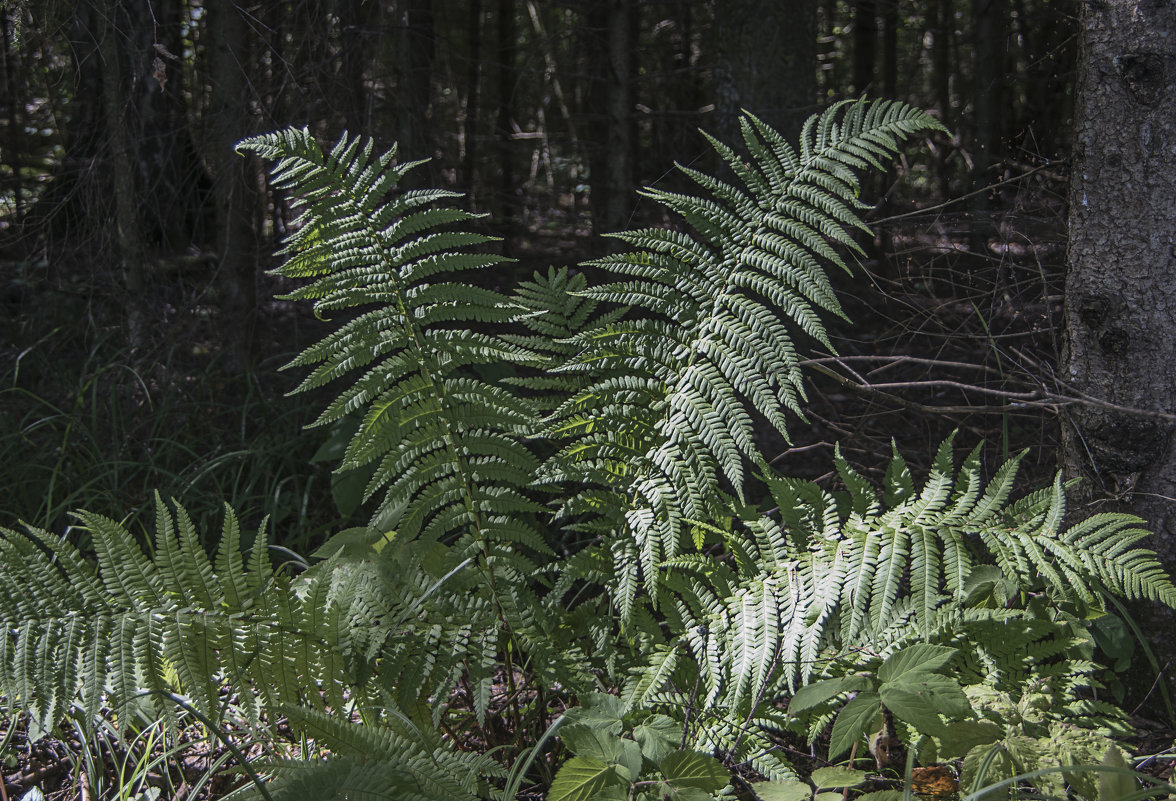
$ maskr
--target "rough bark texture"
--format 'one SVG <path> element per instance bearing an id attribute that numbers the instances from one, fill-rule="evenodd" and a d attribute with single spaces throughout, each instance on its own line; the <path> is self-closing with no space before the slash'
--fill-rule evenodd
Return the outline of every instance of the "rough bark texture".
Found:
<path id="1" fill-rule="evenodd" d="M 1096 505 L 1080 511 L 1125 508 L 1147 518 L 1156 534 L 1150 541 L 1172 574 L 1176 569 L 1176 454 L 1171 437 L 1176 406 L 1176 93 L 1176 4 L 1162 0 L 1108 0 L 1084 4 L 1070 208 L 1069 267 L 1066 288 L 1066 342 L 1063 371 L 1076 390 L 1118 406 L 1161 413 L 1167 417 L 1091 406 L 1072 407 L 1065 426 L 1064 468 L 1069 476 L 1082 476 L 1078 500 Z M 1176 671 L 1176 616 L 1151 605 L 1137 607 L 1141 629 L 1149 634 L 1170 688 Z M 1136 674 L 1134 683 L 1145 691 L 1155 677 Z"/>

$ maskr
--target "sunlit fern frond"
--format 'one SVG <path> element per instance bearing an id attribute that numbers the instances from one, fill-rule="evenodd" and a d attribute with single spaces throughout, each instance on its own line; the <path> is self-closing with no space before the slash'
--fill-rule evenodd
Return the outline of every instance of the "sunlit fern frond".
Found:
<path id="1" fill-rule="evenodd" d="M 731 183 L 682 167 L 703 191 L 698 197 L 649 188 L 644 194 L 682 217 L 690 231 L 651 228 L 616 234 L 633 249 L 589 263 L 617 277 L 615 281 L 581 291 L 592 301 L 630 309 L 624 319 L 592 325 L 578 336 L 580 353 L 555 373 L 573 377 L 584 387 L 558 409 L 549 433 L 569 443 L 549 467 L 551 480 L 582 486 L 566 505 L 568 515 L 590 514 L 599 504 L 597 486 L 629 498 L 626 512 L 602 521 L 602 529 L 624 526 L 637 541 L 647 582 L 661 560 L 677 555 L 685 520 L 706 518 L 720 489 L 742 495 L 748 467 L 763 461 L 756 444 L 757 417 L 787 436 L 787 411 L 801 416 L 804 389 L 795 339 L 798 331 L 832 349 L 819 314 L 841 312 L 825 271 L 829 265 L 847 267 L 838 248 L 857 251 L 853 231 L 863 229 L 855 170 L 876 168 L 896 154 L 904 140 L 942 127 L 925 113 L 902 103 L 860 101 L 837 104 L 806 125 L 798 149 L 751 113 L 741 118 L 746 157 L 715 140 L 711 144 L 737 181 Z"/>
<path id="2" fill-rule="evenodd" d="M 806 683 L 844 653 L 882 654 L 899 643 L 942 638 L 956 626 L 965 640 L 993 633 L 968 627 L 984 625 L 980 604 L 1003 610 L 1009 601 L 1025 592 L 1097 610 L 1107 594 L 1174 603 L 1173 588 L 1153 552 L 1139 546 L 1139 520 L 1129 515 L 1104 514 L 1064 528 L 1061 483 L 1015 502 L 1010 499 L 1020 456 L 1003 465 L 986 485 L 976 448 L 957 470 L 953 463 L 952 438 L 942 444 L 927 480 L 919 488 L 897 452 L 890 463 L 882 497 L 836 453 L 835 463 L 846 490 L 840 497 L 809 483 L 765 474 L 776 505 L 769 515 L 742 509 L 723 526 L 710 527 L 722 537 L 709 548 L 720 554 L 684 554 L 660 563 L 658 610 L 682 639 L 652 649 L 644 667 L 634 669 L 630 693 L 648 699 L 672 683 L 666 661 L 696 665 L 697 698 L 703 708 L 739 708 Z M 1013 653 L 1010 659 L 1028 661 L 1046 656 L 1047 641 L 1024 629 L 1035 650 Z M 1009 668 L 990 664 L 996 674 Z M 1019 621 L 1029 613 L 1009 613 Z"/>
<path id="3" fill-rule="evenodd" d="M 537 464 L 521 438 L 535 423 L 538 411 L 531 402 L 503 385 L 481 380 L 473 367 L 534 360 L 532 355 L 500 338 L 490 327 L 515 319 L 519 312 L 506 297 L 461 279 L 466 272 L 492 269 L 506 259 L 477 250 L 492 238 L 455 227 L 477 216 L 443 204 L 458 195 L 443 190 L 397 190 L 402 177 L 421 162 L 395 163 L 396 147 L 377 155 L 372 140 L 344 137 L 326 153 L 306 130 L 288 129 L 242 141 L 237 147 L 275 161 L 273 184 L 289 193 L 301 212 L 286 239 L 280 275 L 308 281 L 288 298 L 313 301 L 316 314 L 356 310 L 356 315 L 297 357 L 290 366 L 315 366 L 298 389 L 308 390 L 362 370 L 315 421 L 322 426 L 357 410 L 365 415 L 340 464 L 340 470 L 376 465 L 365 496 L 384 494 L 374 516 L 404 539 L 452 540 L 488 553 L 492 542 L 513 542 L 524 549 L 545 550 L 545 544 L 526 516 L 538 508 L 525 494 Z"/>

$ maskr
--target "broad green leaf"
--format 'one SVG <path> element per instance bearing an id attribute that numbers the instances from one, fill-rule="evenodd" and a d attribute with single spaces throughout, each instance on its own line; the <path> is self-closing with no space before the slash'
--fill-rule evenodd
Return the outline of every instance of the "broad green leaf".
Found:
<path id="1" fill-rule="evenodd" d="M 683 730 L 681 724 L 664 715 L 656 714 L 649 717 L 633 728 L 633 735 L 646 759 L 656 764 L 670 753 L 681 748 Z"/>
<path id="2" fill-rule="evenodd" d="M 861 795 L 856 797 L 855 801 L 903 801 L 904 796 L 902 792 L 897 790 L 881 790 Z"/>
<path id="3" fill-rule="evenodd" d="M 878 671 L 878 679 L 883 682 L 891 682 L 912 671 L 934 672 L 947 665 L 956 654 L 956 649 L 925 643 L 920 643 L 905 648 L 890 656 Z"/>
<path id="4" fill-rule="evenodd" d="M 851 675 L 838 678 L 818 681 L 800 688 L 789 702 L 789 711 L 792 715 L 814 707 L 845 692 L 873 689 L 874 683 L 871 677 L 860 675 Z"/>
<path id="5" fill-rule="evenodd" d="M 829 749 L 829 759 L 833 760 L 847 751 L 864 735 L 879 728 L 876 722 L 880 716 L 882 708 L 882 702 L 878 693 L 870 691 L 861 693 L 845 705 L 834 722 Z"/>
<path id="6" fill-rule="evenodd" d="M 1089 623 L 1089 629 L 1097 645 L 1112 661 L 1112 669 L 1118 672 L 1126 671 L 1129 666 L 1135 649 L 1135 639 L 1122 619 L 1114 614 L 1106 613 Z"/>
<path id="7" fill-rule="evenodd" d="M 936 738 L 938 742 L 938 759 L 943 760 L 961 758 L 976 746 L 992 743 L 1000 739 L 1002 732 L 1000 727 L 991 722 L 966 720 L 948 724 L 940 735 Z"/>
<path id="8" fill-rule="evenodd" d="M 970 572 L 962 587 L 965 606 L 980 608 L 1001 608 L 1007 603 L 1009 596 L 1017 591 L 1017 584 L 1006 576 L 1000 568 L 994 565 L 977 565 Z"/>
<path id="9" fill-rule="evenodd" d="M 596 796 L 598 792 L 608 784 L 623 784 L 612 768 L 600 760 L 590 757 L 576 756 L 562 766 L 553 781 L 547 796 L 547 801 L 588 801 Z"/>
<path id="10" fill-rule="evenodd" d="M 922 734 L 939 735 L 944 729 L 944 724 L 939 716 L 933 693 L 925 685 L 909 679 L 883 684 L 880 690 L 881 700 L 893 714 L 913 726 Z"/>
<path id="11" fill-rule="evenodd" d="M 914 485 L 908 466 L 901 456 L 893 439 L 892 440 L 892 458 L 885 473 L 883 481 L 883 502 L 887 508 L 894 508 L 914 494 Z"/>
<path id="12" fill-rule="evenodd" d="M 627 739 L 620 740 L 621 748 L 614 761 L 621 776 L 629 781 L 636 781 L 642 771 L 643 761 L 641 749 L 635 741 Z"/>
<path id="13" fill-rule="evenodd" d="M 960 786 L 970 797 L 974 796 L 975 801 L 989 801 L 1010 796 L 1010 790 L 1007 786 L 999 790 L 982 791 L 1017 774 L 1011 757 L 1003 742 L 998 742 L 974 747 L 964 758 Z"/>
<path id="14" fill-rule="evenodd" d="M 808 801 L 812 796 L 813 792 L 811 787 L 806 783 L 795 781 L 767 781 L 754 783 L 750 785 L 757 796 L 763 801 Z"/>
<path id="15" fill-rule="evenodd" d="M 581 698 L 581 706 L 570 709 L 565 713 L 566 724 L 583 724 L 619 735 L 624 729 L 622 700 L 614 696 L 601 693 L 594 693 Z"/>
<path id="16" fill-rule="evenodd" d="M 865 782 L 868 775 L 865 771 L 855 770 L 843 767 L 826 767 L 815 770 L 810 777 L 811 782 L 819 789 L 840 789 L 850 787 L 855 787 Z"/>
<path id="17" fill-rule="evenodd" d="M 972 717 L 972 709 L 967 696 L 955 678 L 938 674 L 926 674 L 915 672 L 908 674 L 901 679 L 884 686 L 898 686 L 929 695 L 936 710 L 946 717 Z"/>
<path id="18" fill-rule="evenodd" d="M 633 781 L 641 771 L 642 759 L 638 744 L 602 728 L 583 723 L 575 723 L 561 728 L 559 735 L 567 747 L 576 755 L 594 758 L 608 764 L 616 765 L 621 771 L 622 778 Z"/>
<path id="19" fill-rule="evenodd" d="M 843 801 L 843 794 L 840 792 L 824 792 L 814 795 L 814 801 Z"/>
<path id="20" fill-rule="evenodd" d="M 658 766 L 667 782 L 679 788 L 692 787 L 712 793 L 717 792 L 727 785 L 730 780 L 729 773 L 718 760 L 713 757 L 692 751 L 675 751 L 660 761 Z"/>
<path id="21" fill-rule="evenodd" d="M 668 798 L 671 801 L 713 801 L 713 794 L 704 790 L 694 787 L 676 787 L 666 784 L 660 784 L 659 787 L 663 788 L 662 799 Z"/>

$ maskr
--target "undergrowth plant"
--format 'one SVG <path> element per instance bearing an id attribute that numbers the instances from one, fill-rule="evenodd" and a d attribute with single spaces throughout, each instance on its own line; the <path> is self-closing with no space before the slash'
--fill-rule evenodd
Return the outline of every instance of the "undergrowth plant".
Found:
<path id="1" fill-rule="evenodd" d="M 370 523 L 339 532 L 304 561 L 274 563 L 263 527 L 245 549 L 231 508 L 212 557 L 182 505 L 158 500 L 154 538 L 144 547 L 120 521 L 83 512 L 76 519 L 93 544 L 93 559 L 65 537 L 32 528 L 0 538 L 0 694 L 45 732 L 69 715 L 87 725 L 103 715 L 128 727 L 136 715 L 171 723 L 182 706 L 218 728 L 230 707 L 257 726 L 278 723 L 303 740 L 301 759 L 279 751 L 252 765 L 241 798 L 498 798 L 536 780 L 558 799 L 708 797 L 747 778 L 786 784 L 798 776 L 779 744 L 785 730 L 817 737 L 833 723 L 833 758 L 883 731 L 933 761 L 963 724 L 1004 744 L 1019 733 L 992 729 L 991 712 L 1045 694 L 1052 702 L 1039 725 L 1082 728 L 1109 745 L 1122 714 L 1085 693 L 1095 682 L 1089 628 L 1111 595 L 1176 605 L 1176 590 L 1143 540 L 1142 520 L 1105 513 L 1066 526 L 1063 481 L 1015 500 L 1018 456 L 984 482 L 977 447 L 956 467 L 952 440 L 942 444 L 929 477 L 917 484 L 897 450 L 878 490 L 836 454 L 837 492 L 778 474 L 760 449 L 765 427 L 786 436 L 804 412 L 803 347 L 814 342 L 833 349 L 821 315 L 843 315 L 826 270 L 847 268 L 862 230 L 859 174 L 884 168 L 906 140 L 942 129 L 929 115 L 898 102 L 839 103 L 806 123 L 797 147 L 752 114 L 743 114 L 741 149 L 712 139 L 724 177 L 682 167 L 699 194 L 644 193 L 679 217 L 682 225 L 616 233 L 627 249 L 575 269 L 551 269 L 502 294 L 480 278 L 504 262 L 451 192 L 397 187 L 415 165 L 354 136 L 325 151 L 307 130 L 289 129 L 245 140 L 238 147 L 274 162 L 273 185 L 302 210 L 285 241 L 281 274 L 300 283 L 289 297 L 307 301 L 336 328 L 290 364 L 308 370 L 299 391 L 332 384 L 340 389 L 315 423 L 330 430 L 342 474 L 363 479 Z M 815 786 L 856 787 L 861 777 L 827 774 Z"/>

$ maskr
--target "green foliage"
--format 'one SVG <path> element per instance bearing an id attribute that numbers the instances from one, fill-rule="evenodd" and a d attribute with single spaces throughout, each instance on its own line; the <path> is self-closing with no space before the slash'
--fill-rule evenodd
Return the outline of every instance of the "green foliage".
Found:
<path id="1" fill-rule="evenodd" d="M 84 722 L 95 719 L 105 707 L 123 722 L 135 713 L 174 721 L 174 696 L 184 696 L 207 717 L 219 718 L 225 689 L 245 691 L 246 707 L 255 716 L 279 703 L 308 703 L 346 708 L 350 682 L 337 643 L 343 632 L 333 623 L 324 594 L 326 583 L 290 579 L 270 565 L 264 527 L 256 534 L 247 561 L 241 553 L 241 535 L 234 512 L 227 508 L 219 546 L 213 559 L 205 555 L 196 526 L 180 505 L 173 513 L 158 497 L 153 554 L 147 555 L 122 523 L 96 515 L 79 512 L 78 521 L 92 539 L 97 559 L 93 565 L 70 541 L 33 528 L 25 532 L 0 530 L 0 625 L 14 636 L 0 637 L 0 688 L 11 703 L 31 714 L 35 733 L 48 731 L 67 714 L 76 712 Z"/>
<path id="2" fill-rule="evenodd" d="M 565 747 L 576 755 L 563 764 L 552 784 L 547 797 L 553 801 L 587 801 L 591 799 L 630 798 L 645 801 L 668 797 L 703 801 L 730 783 L 727 769 L 714 757 L 680 748 L 684 733 L 682 726 L 664 715 L 643 716 L 637 724 L 630 724 L 618 699 L 610 695 L 594 694 L 582 699 L 583 706 L 566 712 L 560 734 Z"/>
<path id="3" fill-rule="evenodd" d="M 942 673 L 956 653 L 953 649 L 930 644 L 916 644 L 895 652 L 881 664 L 876 675 L 852 674 L 811 683 L 797 691 L 789 705 L 790 714 L 799 714 L 833 698 L 852 692 L 854 696 L 839 712 L 834 723 L 828 756 L 834 760 L 867 735 L 887 736 L 887 721 L 883 713 L 884 708 L 921 734 L 930 735 L 944 734 L 946 730 L 944 718 L 968 717 L 972 711 L 966 695 L 956 679 Z"/>
<path id="4" fill-rule="evenodd" d="M 753 419 L 758 415 L 786 435 L 786 410 L 800 415 L 804 389 L 793 331 L 798 330 L 832 348 L 816 310 L 841 311 L 825 272 L 826 265 L 847 266 L 833 245 L 857 249 L 852 232 L 865 227 L 857 215 L 859 182 L 853 170 L 874 166 L 894 155 L 907 137 L 941 127 L 925 114 L 901 103 L 838 103 L 805 126 L 799 151 L 752 114 L 740 120 L 749 159 L 713 139 L 711 145 L 739 182 L 733 185 L 682 166 L 704 192 L 698 197 L 647 189 L 646 195 L 681 217 L 691 230 L 651 228 L 616 235 L 634 249 L 589 264 L 616 276 L 618 280 L 582 291 L 585 298 L 629 308 L 624 318 L 590 323 L 574 337 L 579 351 L 551 373 L 567 377 L 570 396 L 556 411 L 546 433 L 566 445 L 545 467 L 546 480 L 568 487 L 559 513 L 592 533 L 615 539 L 615 568 L 634 586 L 638 570 L 652 593 L 659 565 L 681 552 L 691 520 L 712 520 L 729 492 L 743 498 L 748 465 L 759 467 L 764 460 L 756 445 Z M 626 623 L 633 609 L 628 591 L 619 599 Z"/>
<path id="5" fill-rule="evenodd" d="M 1101 759 L 1116 715 L 1082 696 L 1094 683 L 1089 624 L 1110 594 L 1176 605 L 1176 594 L 1133 516 L 1104 513 L 1066 528 L 1063 482 L 1013 502 L 1018 457 L 984 483 L 977 448 L 956 470 L 949 438 L 921 487 L 896 451 L 879 494 L 836 453 L 843 493 L 777 475 L 756 444 L 761 421 L 787 436 L 790 415 L 803 415 L 800 341 L 831 345 L 819 314 L 842 314 L 826 271 L 844 263 L 862 223 L 856 171 L 881 168 L 910 137 L 942 129 L 931 117 L 901 103 L 860 101 L 836 105 L 808 122 L 796 149 L 752 114 L 741 119 L 745 155 L 711 140 L 732 181 L 682 169 L 701 188 L 698 197 L 648 190 L 686 226 L 619 233 L 630 250 L 569 270 L 540 273 L 507 296 L 471 278 L 502 263 L 447 192 L 397 188 L 413 164 L 348 136 L 327 152 L 303 129 L 245 139 L 239 148 L 276 162 L 273 181 L 302 211 L 285 244 L 282 274 L 301 283 L 290 295 L 343 322 L 291 364 L 311 368 L 299 389 L 343 384 L 315 424 L 331 428 L 341 476 L 367 476 L 363 499 L 378 498 L 369 525 L 336 533 L 297 577 L 271 567 L 263 529 L 243 557 L 236 518 L 228 512 L 216 556 L 208 558 L 185 511 L 159 504 L 153 550 L 146 554 L 122 523 L 81 512 L 97 558 L 44 531 L 2 532 L 0 557 L 0 694 L 46 729 L 70 712 L 87 721 L 109 708 L 123 722 L 134 705 L 150 717 L 169 719 L 179 699 L 215 725 L 231 692 L 256 722 L 286 720 L 303 742 L 303 760 L 276 757 L 259 766 L 273 781 L 241 790 L 248 797 L 464 799 L 517 791 L 523 771 L 536 765 L 557 801 L 671 796 L 701 801 L 725 788 L 736 763 L 760 772 L 769 801 L 858 785 L 857 773 L 823 773 L 801 786 L 773 736 L 805 726 L 813 739 L 832 722 L 834 756 L 883 727 L 888 711 L 908 745 L 985 761 L 997 742 L 1017 770 L 1047 763 L 1013 759 L 1009 745 L 1073 730 L 1075 760 Z M 1026 712 L 1002 731 L 990 720 L 1005 704 L 1031 711 L 1043 694 L 1057 704 L 1039 721 Z M 557 771 L 537 757 L 569 704 L 558 733 L 571 756 Z M 511 775 L 491 755 L 502 741 L 529 755 Z"/>

